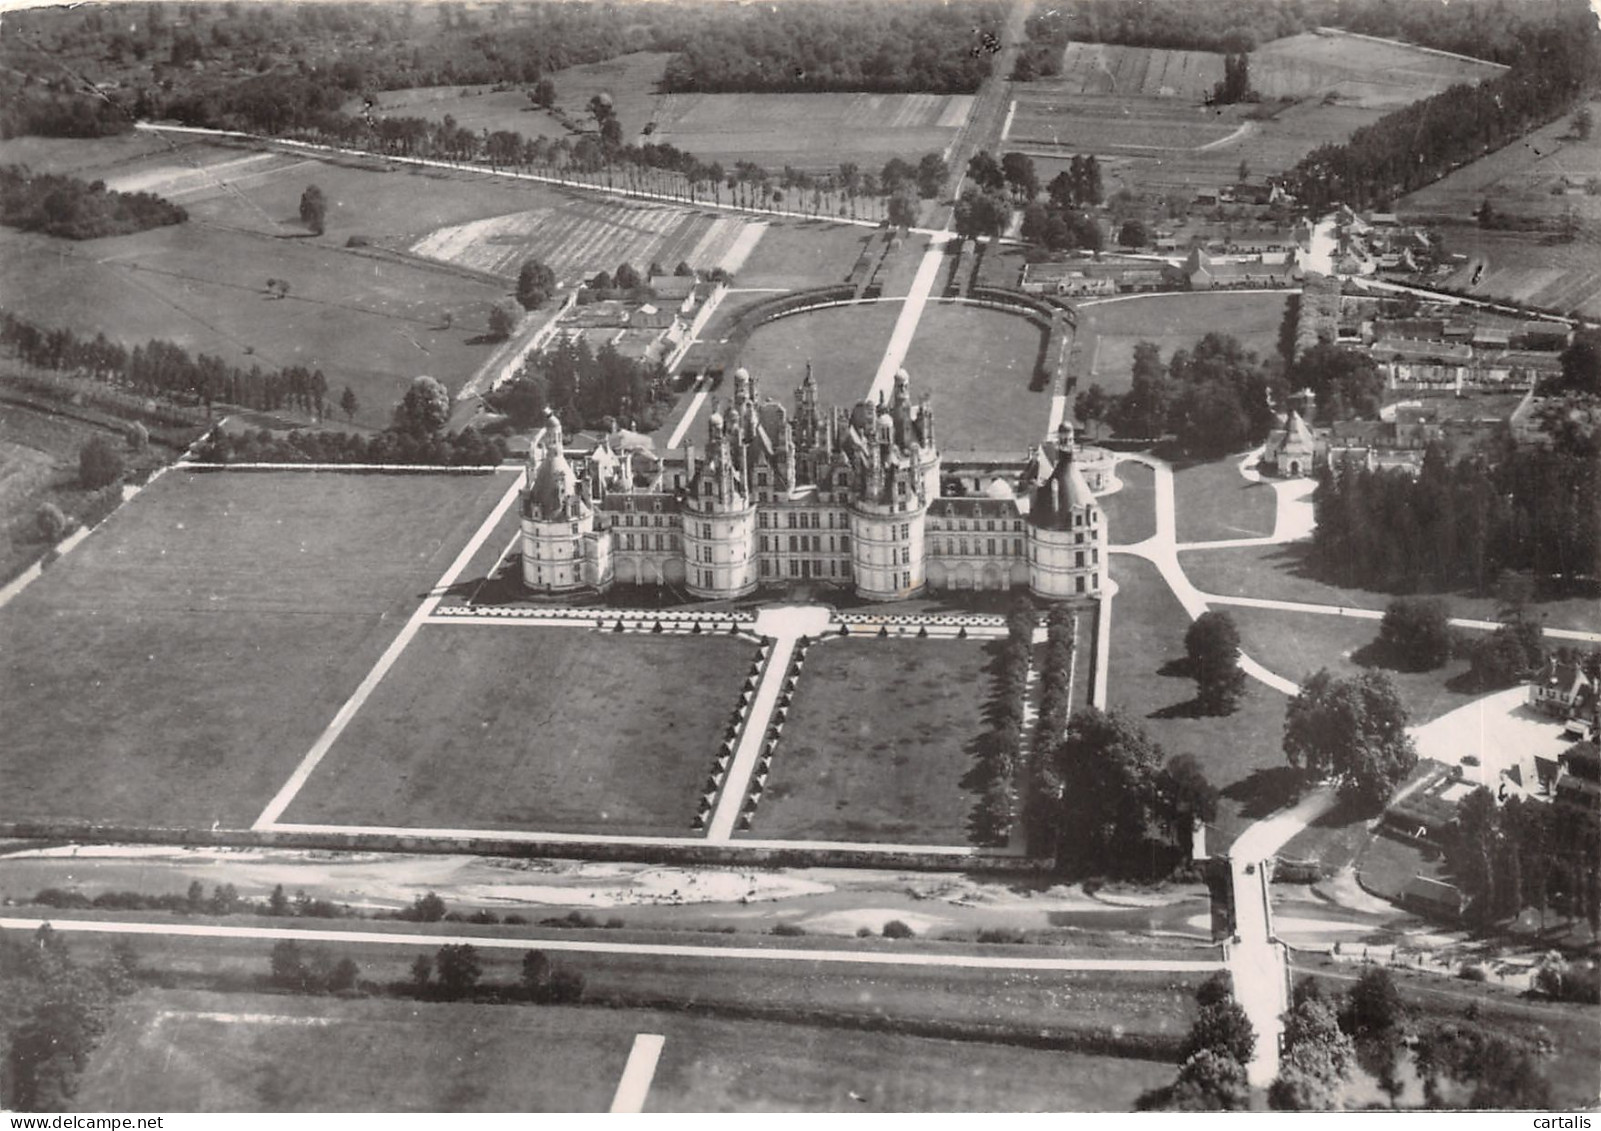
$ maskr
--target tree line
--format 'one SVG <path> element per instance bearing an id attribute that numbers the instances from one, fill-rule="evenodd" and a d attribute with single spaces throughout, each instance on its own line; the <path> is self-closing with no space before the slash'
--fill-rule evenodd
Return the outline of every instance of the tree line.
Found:
<path id="1" fill-rule="evenodd" d="M 1507 438 L 1486 451 L 1451 462 L 1443 448 L 1430 446 L 1417 477 L 1398 470 L 1355 469 L 1322 476 L 1313 498 L 1317 523 L 1307 564 L 1318 576 L 1334 584 L 1400 593 L 1441 591 L 1465 586 L 1485 592 L 1504 571 L 1528 571 L 1539 584 L 1569 585 L 1593 576 L 1601 549 L 1601 518 L 1594 507 L 1601 481 L 1594 438 L 1583 438 L 1564 446 L 1517 445 Z"/>
<path id="2" fill-rule="evenodd" d="M 204 406 L 208 413 L 217 402 L 266 411 L 296 409 L 321 419 L 327 410 L 328 381 L 320 369 L 296 365 L 268 371 L 256 364 L 246 371 L 207 354 L 194 355 L 170 341 L 155 339 L 130 349 L 98 332 L 93 338 L 81 337 L 68 328 L 45 328 L 8 311 L 0 310 L 0 344 L 29 366 L 75 375 L 183 405 Z"/>
<path id="3" fill-rule="evenodd" d="M 1240 53 L 1280 38 L 1326 27 L 1410 43 L 1505 64 L 1517 62 L 1531 38 L 1552 25 L 1570 26 L 1585 9 L 1580 0 L 1530 0 L 1510 5 L 1501 0 L 1456 0 L 1444 7 L 1407 0 L 1240 0 L 1201 4 L 1180 0 L 1086 0 L 1077 4 L 1032 15 L 1026 28 L 1031 45 L 1060 49 L 1072 40 L 1183 50 Z"/>
<path id="4" fill-rule="evenodd" d="M 1511 796 L 1501 803 L 1490 789 L 1480 786 L 1458 803 L 1455 816 L 1442 839 L 1443 857 L 1453 881 L 1468 897 L 1467 917 L 1482 930 L 1531 909 L 1536 911 L 1543 931 L 1549 910 L 1589 924 L 1592 933 L 1601 929 L 1601 810 Z M 1601 1003 L 1596 981 L 1570 980 L 1570 989 L 1587 995 L 1593 1003 Z"/>
<path id="5" fill-rule="evenodd" d="M 388 994 L 432 1001 L 477 1001 L 576 1004 L 584 997 L 585 979 L 579 970 L 553 962 L 545 952 L 534 948 L 524 954 L 516 983 L 485 982 L 483 961 L 479 949 L 470 944 L 446 944 L 431 954 L 420 954 L 412 963 L 405 978 L 384 983 L 363 979 L 359 965 L 349 957 L 291 939 L 277 941 L 270 952 L 267 982 L 272 988 L 292 993 L 348 995 Z"/>
<path id="6" fill-rule="evenodd" d="M 76 240 L 128 234 L 186 221 L 187 211 L 150 192 L 127 193 L 108 190 L 101 180 L 90 183 L 69 176 L 35 173 L 22 165 L 0 166 L 0 225 Z"/>
<path id="7" fill-rule="evenodd" d="M 1018 813 L 1018 782 L 1024 778 L 1022 735 L 1026 704 L 1027 684 L 1037 618 L 1032 602 L 1025 598 L 1016 603 L 1007 619 L 1008 636 L 1001 642 L 991 667 L 995 687 L 986 712 L 987 729 L 977 743 L 975 766 L 963 784 L 980 794 L 969 823 L 972 840 L 982 845 L 1005 846 L 1012 835 Z"/>
<path id="8" fill-rule="evenodd" d="M 1382 205 L 1434 181 L 1466 163 L 1509 144 L 1568 111 L 1582 92 L 1592 87 L 1598 70 L 1595 21 L 1583 9 L 1563 9 L 1562 23 L 1541 27 L 1527 35 L 1509 70 L 1476 85 L 1460 84 L 1403 108 L 1355 131 L 1345 142 L 1324 145 L 1303 157 L 1285 176 L 1290 189 L 1302 205 L 1317 213 L 1340 201 L 1358 209 Z"/>

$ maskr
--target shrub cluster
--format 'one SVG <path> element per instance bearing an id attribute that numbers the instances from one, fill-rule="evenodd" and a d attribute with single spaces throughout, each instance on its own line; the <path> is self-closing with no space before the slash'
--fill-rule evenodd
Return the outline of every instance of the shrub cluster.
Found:
<path id="1" fill-rule="evenodd" d="M 103 182 L 88 183 L 65 175 L 35 173 L 21 165 L 0 166 L 0 225 L 76 240 L 122 235 L 185 222 L 187 211 L 154 194 L 118 192 L 106 189 Z"/>
<path id="2" fill-rule="evenodd" d="M 432 437 L 392 428 L 369 436 L 354 433 L 296 430 L 283 435 L 264 430 L 231 434 L 217 428 L 196 450 L 196 457 L 204 463 L 312 463 L 401 465 L 414 464 L 438 466 L 475 467 L 499 464 L 508 454 L 504 439 L 485 435 L 476 428 L 468 428 Z"/>
<path id="3" fill-rule="evenodd" d="M 972 838 L 984 845 L 1003 846 L 1008 843 L 1017 815 L 1017 787 L 1022 761 L 1021 734 L 1024 718 L 1027 682 L 1036 617 L 1031 603 L 1025 597 L 1007 619 L 1008 634 L 994 663 L 995 692 L 988 712 L 990 727 L 980 740 L 975 778 L 981 794 L 970 820 Z"/>

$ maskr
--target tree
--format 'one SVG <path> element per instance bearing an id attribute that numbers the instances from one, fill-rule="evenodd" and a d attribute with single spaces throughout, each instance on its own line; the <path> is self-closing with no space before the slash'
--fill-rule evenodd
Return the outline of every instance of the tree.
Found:
<path id="1" fill-rule="evenodd" d="M 419 954 L 414 960 L 410 967 L 409 976 L 414 992 L 421 994 L 426 991 L 431 983 L 433 972 L 433 958 L 426 954 Z"/>
<path id="2" fill-rule="evenodd" d="M 1286 373 L 1286 379 L 1292 389 L 1308 388 L 1313 392 L 1320 419 L 1328 421 L 1376 418 L 1383 398 L 1384 379 L 1373 358 L 1365 352 L 1348 349 L 1327 341 L 1320 341 L 1298 354 Z"/>
<path id="3" fill-rule="evenodd" d="M 282 883 L 275 885 L 269 897 L 268 904 L 268 914 L 277 917 L 290 915 L 290 904 Z"/>
<path id="4" fill-rule="evenodd" d="M 993 239 L 1002 233 L 1010 219 L 1011 207 L 1004 197 L 995 192 L 969 189 L 964 191 L 955 208 L 955 226 L 958 236 L 964 239 L 973 238 Z"/>
<path id="5" fill-rule="evenodd" d="M 1130 248 L 1137 248 L 1147 246 L 1151 243 L 1150 231 L 1143 222 L 1137 219 L 1130 219 L 1123 222 L 1119 231 L 1118 240 L 1120 245 Z"/>
<path id="6" fill-rule="evenodd" d="M 1560 357 L 1562 372 L 1560 389 L 1577 393 L 1593 395 L 1601 393 L 1601 330 L 1585 327 L 1578 331 L 1571 342 L 1565 347 Z"/>
<path id="7" fill-rule="evenodd" d="M 1482 690 L 1508 686 L 1524 678 L 1544 662 L 1544 650 L 1540 626 L 1521 615 L 1510 621 L 1501 623 L 1488 637 L 1482 637 L 1471 645 L 1470 658 L 1471 672 L 1475 685 Z"/>
<path id="8" fill-rule="evenodd" d="M 916 169 L 904 159 L 897 157 L 889 160 L 883 168 L 878 178 L 881 191 L 886 195 L 893 195 L 901 188 L 916 184 Z"/>
<path id="9" fill-rule="evenodd" d="M 1112 406 L 1113 399 L 1100 383 L 1092 383 L 1089 387 L 1079 392 L 1074 400 L 1074 416 L 1086 426 L 1106 421 Z"/>
<path id="10" fill-rule="evenodd" d="M 93 436 L 82 445 L 79 452 L 79 481 L 86 489 L 98 489 L 116 483 L 124 473 L 124 464 L 122 455 L 103 434 Z"/>
<path id="11" fill-rule="evenodd" d="M 1440 599 L 1405 597 L 1391 602 L 1387 607 L 1381 623 L 1378 643 L 1388 660 L 1402 671 L 1427 671 L 1440 667 L 1450 659 L 1453 644 L 1448 606 Z"/>
<path id="12" fill-rule="evenodd" d="M 1285 1013 L 1280 1075 L 1269 1094 L 1269 1102 L 1276 1110 L 1332 1110 L 1337 1104 L 1339 1087 L 1350 1079 L 1350 1070 L 1357 1057 L 1351 1037 L 1342 1032 L 1333 1009 L 1326 1001 L 1306 997 Z"/>
<path id="13" fill-rule="evenodd" d="M 436 922 L 442 920 L 446 912 L 445 901 L 434 892 L 430 891 L 424 895 L 416 896 L 406 916 L 413 921 L 422 922 Z"/>
<path id="14" fill-rule="evenodd" d="M 537 107 L 548 110 L 556 103 L 557 91 L 554 82 L 548 78 L 541 78 L 535 85 L 530 98 Z"/>
<path id="15" fill-rule="evenodd" d="M 632 290 L 638 288 L 642 281 L 638 270 L 630 264 L 625 262 L 619 266 L 613 276 L 614 283 L 617 288 L 623 290 Z"/>
<path id="16" fill-rule="evenodd" d="M 988 150 L 980 150 L 969 160 L 967 175 L 981 191 L 999 192 L 1006 185 L 1006 176 L 1000 164 Z"/>
<path id="17" fill-rule="evenodd" d="M 147 450 L 149 445 L 149 433 L 144 424 L 134 421 L 127 426 L 127 436 L 129 447 L 136 452 L 143 452 Z"/>
<path id="18" fill-rule="evenodd" d="M 548 990 L 553 974 L 553 966 L 547 955 L 538 949 L 526 952 L 521 967 L 521 980 L 524 987 L 532 998 L 537 1000 Z"/>
<path id="19" fill-rule="evenodd" d="M 1287 709 L 1283 745 L 1290 763 L 1316 778 L 1334 778 L 1342 794 L 1372 806 L 1381 805 L 1416 765 L 1417 752 L 1407 731 L 1408 715 L 1389 677 L 1380 672 L 1365 672 L 1351 679 L 1338 679 L 1324 669 L 1310 676 Z"/>
<path id="20" fill-rule="evenodd" d="M 1250 1089 L 1245 1067 L 1231 1056 L 1213 1049 L 1203 1049 L 1184 1060 L 1174 1084 L 1141 1096 L 1137 1104 L 1137 1110 L 1188 1111 L 1243 1111 L 1249 1108 Z"/>
<path id="21" fill-rule="evenodd" d="M 1001 160 L 1001 167 L 1006 184 L 1019 202 L 1026 203 L 1032 200 L 1040 191 L 1040 183 L 1033 159 L 1022 152 L 1012 151 L 1004 154 Z"/>
<path id="22" fill-rule="evenodd" d="M 527 310 L 537 309 L 545 304 L 555 292 L 556 282 L 554 271 L 541 260 L 531 259 L 524 262 L 519 272 L 516 290 L 517 301 Z"/>
<path id="23" fill-rule="evenodd" d="M 1405 1007 L 1393 977 L 1387 969 L 1381 966 L 1368 966 L 1361 974 L 1347 995 L 1345 1008 L 1340 1020 L 1346 1030 L 1358 1037 L 1395 1033 L 1405 1019 Z"/>
<path id="24" fill-rule="evenodd" d="M 1257 1037 L 1244 1009 L 1231 997 L 1226 1000 L 1202 1007 L 1181 1048 L 1181 1056 L 1187 1059 L 1204 1050 L 1210 1050 L 1230 1058 L 1241 1065 L 1249 1064 L 1255 1048 Z"/>
<path id="25" fill-rule="evenodd" d="M 1164 759 L 1162 751 L 1133 719 L 1120 713 L 1088 708 L 1075 713 L 1051 756 L 1061 789 L 1054 813 L 1059 866 L 1082 873 L 1154 870 L 1161 825 L 1161 802 L 1157 786 L 1158 771 Z"/>
<path id="26" fill-rule="evenodd" d="M 914 191 L 903 184 L 893 192 L 889 198 L 887 214 L 888 223 L 893 227 L 913 227 L 917 222 L 919 205 Z"/>
<path id="27" fill-rule="evenodd" d="M 919 196 L 925 199 L 938 198 L 949 175 L 948 167 L 943 157 L 938 153 L 928 153 L 921 158 L 917 167 L 916 180 Z"/>
<path id="28" fill-rule="evenodd" d="M 590 289 L 598 291 L 609 291 L 614 289 L 615 285 L 612 276 L 603 270 L 599 272 L 588 281 L 587 285 Z"/>
<path id="29" fill-rule="evenodd" d="M 453 944 L 442 946 L 436 954 L 435 963 L 439 993 L 448 999 L 457 999 L 468 995 L 475 989 L 483 971 L 476 950 L 471 944 Z"/>
<path id="30" fill-rule="evenodd" d="M 1196 819 L 1206 824 L 1216 818 L 1220 794 L 1204 773 L 1199 762 L 1193 755 L 1185 753 L 1171 757 L 1164 766 L 1158 780 L 1158 790 L 1170 819 L 1176 823 L 1190 826 Z"/>
<path id="31" fill-rule="evenodd" d="M 299 944 L 290 938 L 279 941 L 273 946 L 270 957 L 271 983 L 278 987 L 303 992 L 307 987 L 309 971 Z"/>
<path id="32" fill-rule="evenodd" d="M 339 402 L 340 409 L 347 416 L 347 423 L 352 422 L 355 413 L 359 408 L 359 402 L 356 395 L 351 387 L 347 385 L 342 391 Z"/>
<path id="33" fill-rule="evenodd" d="M 1580 140 L 1587 140 L 1592 136 L 1594 115 L 1590 106 L 1587 104 L 1580 107 L 1573 115 L 1570 122 L 1571 131 L 1574 137 Z"/>
<path id="34" fill-rule="evenodd" d="M 307 225 L 315 235 L 320 235 L 324 233 L 327 208 L 327 203 L 323 193 L 319 186 L 312 184 L 305 189 L 299 201 L 299 214 L 301 221 Z"/>
<path id="35" fill-rule="evenodd" d="M 41 540 L 53 544 L 61 539 L 66 533 L 70 525 L 67 516 L 56 504 L 46 501 L 39 506 L 35 518 L 35 526 Z"/>
<path id="36" fill-rule="evenodd" d="M 488 327 L 490 336 L 496 339 L 503 340 L 509 337 L 517 325 L 518 316 L 514 308 L 509 308 L 506 302 L 498 302 L 491 306 L 488 317 Z"/>
<path id="37" fill-rule="evenodd" d="M 1184 643 L 1187 658 L 1197 685 L 1197 700 L 1203 713 L 1224 715 L 1234 712 L 1244 692 L 1245 675 L 1239 666 L 1240 650 L 1239 634 L 1231 616 L 1227 612 L 1208 611 L 1195 620 L 1187 630 Z"/>
<path id="38" fill-rule="evenodd" d="M 439 381 L 427 376 L 420 376 L 414 379 L 395 411 L 394 426 L 397 431 L 416 436 L 433 436 L 442 430 L 449 416 L 451 405 L 449 393 Z"/>

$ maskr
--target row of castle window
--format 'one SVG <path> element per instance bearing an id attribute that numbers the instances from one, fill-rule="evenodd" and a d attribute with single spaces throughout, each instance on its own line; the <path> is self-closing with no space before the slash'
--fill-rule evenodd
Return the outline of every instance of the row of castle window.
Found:
<path id="1" fill-rule="evenodd" d="M 825 576 L 824 562 L 820 560 L 802 559 L 789 559 L 787 571 L 789 577 L 802 579 L 821 578 Z M 834 559 L 827 562 L 826 576 L 830 578 L 839 578 L 850 579 L 850 565 L 848 561 L 844 562 Z M 777 563 L 763 558 L 760 562 L 760 576 L 765 577 L 778 575 Z"/>
<path id="2" fill-rule="evenodd" d="M 820 513 L 813 511 L 788 511 L 786 524 L 788 529 L 821 529 L 822 525 Z M 768 527 L 768 512 L 762 511 L 758 513 L 758 525 L 763 528 Z M 836 512 L 827 512 L 827 529 L 836 529 Z M 838 529 L 847 529 L 848 523 L 845 514 L 837 514 Z M 776 528 L 779 524 L 775 515 L 772 525 Z"/>
<path id="3" fill-rule="evenodd" d="M 675 516 L 665 516 L 666 520 L 664 524 L 664 516 L 658 514 L 651 516 L 640 515 L 639 526 L 653 526 L 660 527 L 664 525 L 675 525 Z M 625 513 L 622 517 L 622 525 L 626 527 L 634 526 L 634 515 Z M 653 519 L 653 521 L 647 521 L 647 517 Z M 576 524 L 573 525 L 576 533 Z"/>
<path id="4" fill-rule="evenodd" d="M 934 530 L 955 530 L 964 532 L 968 530 L 967 520 L 960 519 L 949 525 L 944 526 L 936 519 L 930 518 L 930 528 Z M 1011 528 L 1013 532 L 1021 532 L 1023 528 L 1023 523 L 1021 519 L 1013 520 Z M 989 519 L 985 528 L 992 533 L 998 530 L 996 520 Z M 979 520 L 975 519 L 972 528 L 974 532 L 980 531 Z M 1001 520 L 999 528 L 1003 533 L 1006 529 L 1006 520 Z"/>
<path id="5" fill-rule="evenodd" d="M 638 549 L 643 550 L 655 549 L 660 550 L 668 549 L 679 550 L 679 537 L 676 533 L 648 535 L 641 533 L 639 537 Z M 624 533 L 621 537 L 623 551 L 636 549 L 634 534 Z M 652 537 L 655 543 L 652 547 Z"/>
<path id="6" fill-rule="evenodd" d="M 987 554 L 991 555 L 1008 553 L 1007 539 L 990 538 L 982 540 L 976 538 L 971 541 L 971 552 L 975 554 Z M 970 542 L 967 538 L 955 539 L 946 537 L 943 541 L 943 551 L 940 550 L 940 539 L 933 540 L 935 550 L 946 555 L 968 555 Z M 1021 556 L 1023 552 L 1023 540 L 1014 538 L 1011 542 L 1010 554 Z"/>
<path id="7" fill-rule="evenodd" d="M 789 553 L 823 552 L 822 535 L 789 535 L 788 540 L 788 549 Z M 828 536 L 828 551 L 833 552 L 850 552 L 850 535 L 842 534 L 837 538 L 833 535 Z M 759 536 L 759 548 L 761 552 L 777 551 L 783 548 L 779 536 L 773 536 L 771 542 L 766 534 Z"/>

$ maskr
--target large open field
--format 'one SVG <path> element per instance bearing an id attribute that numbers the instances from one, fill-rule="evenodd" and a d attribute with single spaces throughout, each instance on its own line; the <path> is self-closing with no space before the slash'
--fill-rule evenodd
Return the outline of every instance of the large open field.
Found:
<path id="1" fill-rule="evenodd" d="M 1440 282 L 1446 287 L 1486 299 L 1500 299 L 1530 304 L 1565 313 L 1577 312 L 1592 319 L 1601 317 L 1601 217 L 1583 222 L 1572 242 L 1557 242 L 1553 237 L 1537 232 L 1486 231 L 1475 227 L 1454 226 L 1445 230 L 1445 243 L 1450 252 L 1466 256 L 1466 260 Z"/>
<path id="2" fill-rule="evenodd" d="M 604 1111 L 609 1106 L 636 1033 L 661 1034 L 665 1040 L 646 1104 L 646 1111 L 932 1111 L 1129 1110 L 1139 1092 L 1167 1081 L 1173 1067 L 1157 1062 L 823 1027 L 633 1010 L 424 1003 L 153 990 L 122 1007 L 84 1076 L 79 1102 L 88 1110 L 277 1111 Z"/>
<path id="3" fill-rule="evenodd" d="M 1480 81 L 1504 69 L 1496 65 L 1430 52 L 1405 44 L 1349 35 L 1304 33 L 1261 44 L 1250 56 L 1251 85 L 1266 98 L 1324 96 L 1331 93 L 1343 101 L 1396 108 L 1460 82 Z M 1223 54 L 1075 42 L 1064 49 L 1060 82 L 1081 93 L 1168 98 L 1199 102 L 1207 96 L 1224 76 Z"/>
<path id="4" fill-rule="evenodd" d="M 554 199 L 537 207 L 440 228 L 411 244 L 411 253 L 514 279 L 524 261 L 538 257 L 550 266 L 561 284 L 571 285 L 602 270 L 610 272 L 626 261 L 642 271 L 654 260 L 670 270 L 681 260 L 702 271 L 717 267 L 737 273 L 762 234 L 765 225 L 716 212 L 697 212 L 675 205 L 573 196 Z"/>
<path id="5" fill-rule="evenodd" d="M 828 173 L 835 172 L 843 161 L 874 170 L 896 155 L 914 163 L 925 153 L 946 153 L 971 109 L 971 95 L 814 93 L 810 94 L 675 94 L 662 97 L 655 109 L 657 128 L 654 140 L 676 146 L 707 160 L 733 161 L 746 158 L 775 171 L 787 166 Z"/>
<path id="6" fill-rule="evenodd" d="M 1271 114 L 1258 114 L 1246 106 L 1208 108 L 1202 101 L 1222 75 L 1222 55 L 1073 42 L 1065 50 L 1062 77 L 1013 86 L 1017 107 L 1006 143 L 1034 155 L 1047 179 L 1072 152 L 1093 152 L 1101 157 L 1110 190 L 1118 183 L 1137 190 L 1198 188 L 1232 182 L 1243 159 L 1256 178 L 1284 171 L 1318 145 L 1341 140 L 1386 113 L 1459 83 L 1483 81 L 1503 68 L 1395 43 L 1352 36 L 1306 34 L 1264 44 L 1251 54 L 1251 80 Z"/>
<path id="7" fill-rule="evenodd" d="M 823 640 L 808 653 L 789 718 L 773 758 L 771 775 L 752 829 L 752 836 L 904 843 L 966 844 L 967 822 L 977 795 L 962 788 L 961 779 L 972 769 L 991 691 L 991 650 L 978 642 L 905 639 Z"/>
<path id="8" fill-rule="evenodd" d="M 1049 383 L 1036 391 L 1031 388 L 1048 332 L 1038 324 L 1020 315 L 953 303 L 931 302 L 925 309 L 905 362 L 916 395 L 930 394 L 938 423 L 940 450 L 956 456 L 964 449 L 1021 452 L 1044 436 L 1050 412 Z"/>
<path id="9" fill-rule="evenodd" d="M 504 626 L 425 626 L 331 750 L 284 817 L 290 823 L 687 835 L 704 780 L 755 654 L 751 643 L 722 636 L 651 636 L 511 624 Z"/>
<path id="10" fill-rule="evenodd" d="M 1209 331 L 1234 336 L 1242 345 L 1266 359 L 1275 353 L 1288 297 L 1282 294 L 1214 292 L 1142 296 L 1081 304 L 1078 348 L 1082 369 L 1077 378 L 1080 390 L 1096 382 L 1112 393 L 1122 393 L 1130 387 L 1134 346 L 1145 340 L 1159 345 L 1164 364 L 1177 349 L 1191 349 Z"/>
<path id="11" fill-rule="evenodd" d="M 1570 208 L 1582 218 L 1601 219 L 1601 197 L 1583 191 L 1595 178 L 1601 178 L 1601 134 L 1582 139 L 1573 133 L 1570 116 L 1564 116 L 1516 141 L 1458 169 L 1441 179 L 1398 200 L 1396 210 L 1405 214 L 1452 215 L 1469 221 L 1488 198 L 1497 210 L 1521 216 L 1562 217 Z M 1601 103 L 1590 103 L 1591 113 L 1601 112 Z"/>
<path id="12" fill-rule="evenodd" d="M 65 326 L 91 337 L 98 331 L 131 347 L 159 337 L 241 368 L 299 365 L 323 370 L 335 400 L 348 384 L 359 400 L 358 422 L 382 425 L 412 378 L 428 373 L 454 390 L 487 358 L 492 347 L 481 342 L 490 306 L 503 295 L 499 287 L 423 267 L 387 262 L 318 244 L 190 224 L 81 244 L 9 231 L 0 232 L 0 282 L 9 310 L 48 327 Z M 269 277 L 288 281 L 289 296 L 275 299 L 264 288 Z"/>
<path id="13" fill-rule="evenodd" d="M 1272 536 L 1276 522 L 1277 500 L 1275 490 L 1269 483 L 1248 481 L 1239 472 L 1237 456 L 1223 460 L 1175 468 L 1174 479 L 1177 538 L 1180 543 Z M 1120 476 L 1124 474 L 1125 465 L 1119 469 Z"/>
<path id="14" fill-rule="evenodd" d="M 587 104 L 595 94 L 609 95 L 628 141 L 670 145 L 731 168 L 737 160 L 751 160 L 777 173 L 785 166 L 831 173 L 847 160 L 875 170 L 892 156 L 915 160 L 927 152 L 945 153 L 970 112 L 971 95 L 832 93 L 768 94 L 663 94 L 656 91 L 670 54 L 635 53 L 600 63 L 571 67 L 551 74 L 557 93 L 556 110 L 585 130 L 594 126 Z M 447 115 L 474 132 L 508 130 L 531 138 L 575 136 L 554 114 L 536 108 L 522 89 L 495 90 L 484 86 L 420 88 L 380 92 L 375 112 L 441 120 Z"/>
<path id="15" fill-rule="evenodd" d="M 154 483 L 0 612 L 0 716 L 7 720 L 7 741 L 0 745 L 0 815 L 8 819 L 59 818 L 167 825 L 245 825 L 254 819 L 393 637 L 421 595 L 436 581 L 511 482 L 507 476 L 365 476 L 318 473 L 172 473 Z"/>

